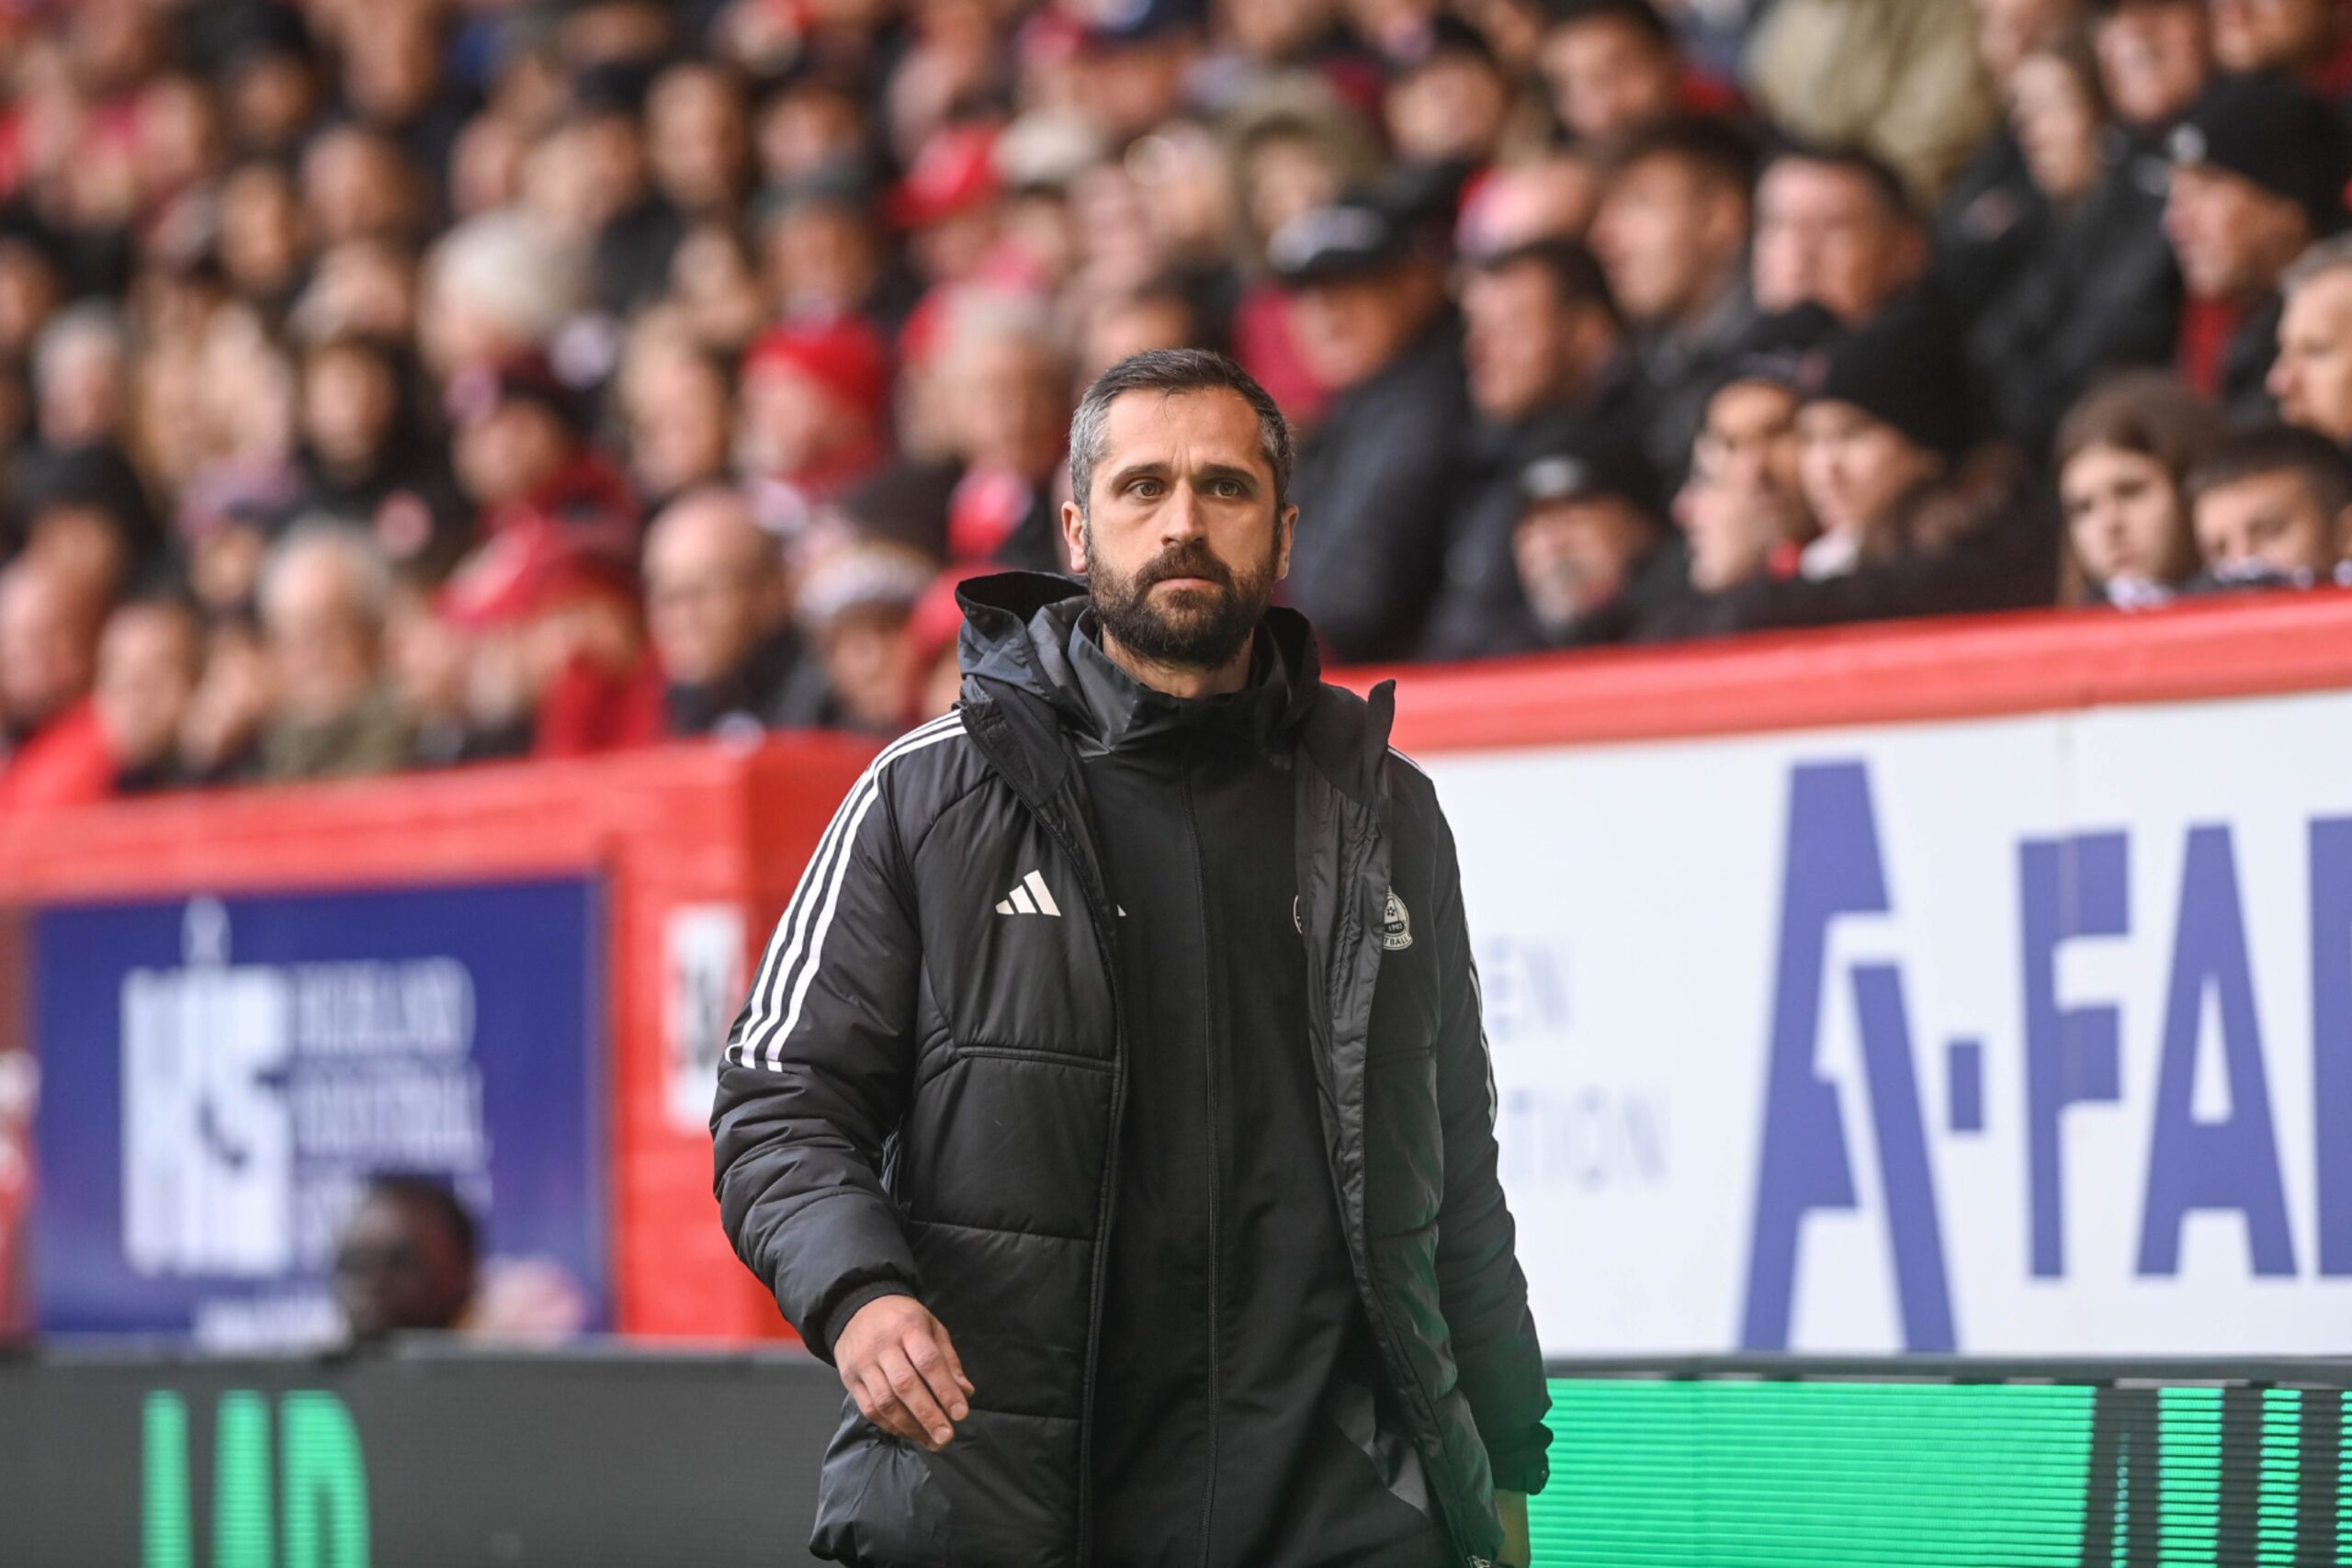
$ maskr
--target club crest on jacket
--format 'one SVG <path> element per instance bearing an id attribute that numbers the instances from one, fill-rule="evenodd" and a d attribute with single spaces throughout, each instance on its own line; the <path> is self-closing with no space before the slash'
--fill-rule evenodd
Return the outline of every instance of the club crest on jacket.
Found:
<path id="1" fill-rule="evenodd" d="M 1404 903 L 1392 888 L 1387 893 L 1384 908 L 1381 939 L 1384 951 L 1396 952 L 1409 948 L 1413 944 L 1408 911 Z"/>

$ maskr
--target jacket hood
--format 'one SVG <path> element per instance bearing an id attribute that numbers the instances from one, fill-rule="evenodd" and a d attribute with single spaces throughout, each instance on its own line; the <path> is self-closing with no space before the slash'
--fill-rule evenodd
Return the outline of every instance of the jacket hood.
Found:
<path id="1" fill-rule="evenodd" d="M 1006 572 L 966 580 L 956 592 L 966 619 L 957 642 L 967 703 L 1008 688 L 1042 702 L 1068 727 L 1091 738 L 1102 731 L 1100 682 L 1078 671 L 1070 652 L 1072 634 L 1091 604 L 1083 581 L 1067 576 L 1037 572 Z M 1381 682 L 1369 700 L 1322 682 L 1315 637 L 1304 615 L 1279 604 L 1269 608 L 1260 626 L 1288 688 L 1278 711 L 1268 716 L 1267 733 L 1295 731 L 1333 782 L 1360 799 L 1371 799 L 1393 716 L 1393 682 Z"/>

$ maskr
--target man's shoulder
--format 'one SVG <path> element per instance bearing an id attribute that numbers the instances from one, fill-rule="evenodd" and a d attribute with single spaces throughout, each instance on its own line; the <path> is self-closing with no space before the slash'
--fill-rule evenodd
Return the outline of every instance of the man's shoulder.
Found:
<path id="1" fill-rule="evenodd" d="M 888 799 L 902 830 L 919 830 L 987 775 L 985 761 L 966 728 L 960 708 L 918 727 L 888 744 L 876 756 L 851 792 L 853 796 L 867 791 Z"/>

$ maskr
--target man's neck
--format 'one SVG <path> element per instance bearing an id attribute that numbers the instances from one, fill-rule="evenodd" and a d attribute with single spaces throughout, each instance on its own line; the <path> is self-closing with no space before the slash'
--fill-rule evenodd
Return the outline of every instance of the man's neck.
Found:
<path id="1" fill-rule="evenodd" d="M 1125 647 L 1105 627 L 1101 634 L 1101 646 L 1112 661 L 1137 682 L 1156 691 L 1179 699 L 1193 700 L 1238 692 L 1248 684 L 1254 639 L 1246 642 L 1231 660 L 1216 668 L 1166 662 L 1147 658 Z"/>

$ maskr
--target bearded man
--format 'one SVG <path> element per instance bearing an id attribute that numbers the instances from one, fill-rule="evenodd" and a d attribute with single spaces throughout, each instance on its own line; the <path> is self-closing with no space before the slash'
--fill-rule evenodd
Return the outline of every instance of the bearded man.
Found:
<path id="1" fill-rule="evenodd" d="M 1546 1479 L 1546 1390 L 1492 1137 L 1493 1092 L 1453 842 L 1427 777 L 1387 745 L 1394 694 L 1324 685 L 1306 620 L 1269 603 L 1292 555 L 1291 435 L 1268 394 L 1229 360 L 1197 351 L 1149 351 L 1105 371 L 1074 414 L 1063 542 L 1087 581 L 1013 573 L 966 584 L 958 708 L 887 749 L 848 795 L 781 920 L 727 1045 L 714 1120 L 718 1199 L 734 1245 L 849 1393 L 823 1469 L 813 1551 L 861 1564 L 1468 1565 L 1529 1562 L 1524 1498 Z"/>

